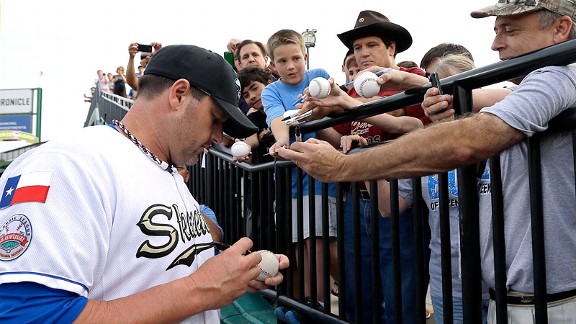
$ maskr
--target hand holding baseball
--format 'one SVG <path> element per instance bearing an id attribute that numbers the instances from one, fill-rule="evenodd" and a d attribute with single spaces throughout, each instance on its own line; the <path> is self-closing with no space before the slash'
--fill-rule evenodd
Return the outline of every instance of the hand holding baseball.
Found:
<path id="1" fill-rule="evenodd" d="M 287 256 L 282 254 L 274 254 L 273 252 L 266 250 L 259 250 L 261 251 L 252 252 L 252 254 L 259 254 L 262 256 L 262 260 L 257 267 L 260 271 L 260 273 L 255 280 L 251 281 L 250 285 L 251 291 L 254 291 L 262 289 L 266 289 L 270 286 L 278 286 L 283 280 L 283 275 L 278 271 L 289 267 L 289 260 Z M 271 276 L 274 271 L 275 275 Z"/>
<path id="2" fill-rule="evenodd" d="M 265 250 L 261 250 L 254 253 L 260 253 L 262 258 L 261 262 L 258 264 L 259 270 L 260 268 L 260 273 L 256 279 L 256 280 L 260 281 L 264 281 L 268 278 L 273 277 L 278 273 L 279 267 L 279 261 L 275 255 L 271 251 Z"/>
<path id="3" fill-rule="evenodd" d="M 376 95 L 380 90 L 380 85 L 377 80 L 378 80 L 378 76 L 374 73 L 369 71 L 363 71 L 356 75 L 354 82 L 354 88 L 358 94 L 365 98 L 370 98 Z"/>
<path id="4" fill-rule="evenodd" d="M 312 98 L 321 99 L 325 98 L 329 95 L 331 90 L 331 86 L 330 82 L 326 79 L 322 77 L 317 77 L 313 79 L 312 79 L 309 85 L 308 89 L 309 93 Z"/>
<path id="5" fill-rule="evenodd" d="M 250 155 L 251 151 L 251 146 L 246 143 L 242 141 L 238 140 L 231 147 L 231 152 L 233 156 L 236 160 L 244 160 Z"/>

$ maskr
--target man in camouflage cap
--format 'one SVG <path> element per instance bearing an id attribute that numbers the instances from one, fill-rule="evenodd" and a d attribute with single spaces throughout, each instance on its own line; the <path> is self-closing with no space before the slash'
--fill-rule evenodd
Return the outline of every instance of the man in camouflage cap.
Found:
<path id="1" fill-rule="evenodd" d="M 535 185 L 530 183 L 528 171 L 528 138 L 547 130 L 551 119 L 576 105 L 576 67 L 572 64 L 567 66 L 546 66 L 513 81 L 519 85 L 503 99 L 496 102 L 470 117 L 433 125 L 401 137 L 392 142 L 357 154 L 343 155 L 328 144 L 312 140 L 296 143 L 278 152 L 281 157 L 295 161 L 301 169 L 320 181 L 335 182 L 388 178 L 409 178 L 441 172 L 499 155 L 501 168 L 502 192 L 505 227 L 506 307 L 503 321 L 510 323 L 533 323 L 535 319 L 533 258 L 530 191 Z M 543 227 L 545 243 L 547 305 L 546 314 L 550 323 L 576 323 L 576 225 L 574 213 L 576 209 L 573 147 L 574 143 L 570 131 L 546 135 L 541 144 L 542 199 Z M 576 5 L 575 0 L 500 0 L 498 4 L 472 12 L 472 18 L 495 16 L 493 50 L 498 51 L 501 60 L 510 59 L 576 38 L 574 24 Z M 480 235 L 480 248 L 482 279 L 490 288 L 495 289 L 494 250 L 492 236 L 491 185 L 488 165 L 478 186 Z M 427 91 L 422 104 L 429 114 L 452 110 L 452 96 L 438 94 L 434 87 Z M 491 300 L 488 313 L 488 323 L 496 323 L 495 301 Z M 491 299 L 495 297 L 492 290 Z"/>
<path id="2" fill-rule="evenodd" d="M 569 16 L 573 21 L 576 16 L 576 4 L 574 1 L 558 0 L 499 0 L 497 4 L 480 9 L 471 13 L 471 16 L 475 18 L 482 18 L 490 16 L 507 16 L 531 12 L 539 10 L 546 9 L 557 14 Z"/>

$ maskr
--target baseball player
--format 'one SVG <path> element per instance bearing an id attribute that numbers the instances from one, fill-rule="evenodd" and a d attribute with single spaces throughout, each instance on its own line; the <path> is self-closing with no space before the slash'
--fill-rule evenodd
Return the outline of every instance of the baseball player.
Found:
<path id="1" fill-rule="evenodd" d="M 210 231 L 201 215 L 199 207 L 176 168 L 194 164 L 204 149 L 221 140 L 223 130 L 235 137 L 246 137 L 257 130 L 237 108 L 238 90 L 234 72 L 221 56 L 190 44 L 163 47 L 153 56 L 139 85 L 139 96 L 123 119 L 112 124 L 84 128 L 66 139 L 50 141 L 16 159 L 0 178 L 1 197 L 0 202 L 0 322 L 117 322 L 166 322 L 219 323 L 217 309 L 228 304 L 246 292 L 279 284 L 282 280 L 281 273 L 263 282 L 254 280 L 260 272 L 257 266 L 261 259 L 260 253 L 244 254 L 253 244 L 247 237 L 242 239 L 215 257 Z M 281 269 L 288 267 L 288 258 L 277 254 Z"/>

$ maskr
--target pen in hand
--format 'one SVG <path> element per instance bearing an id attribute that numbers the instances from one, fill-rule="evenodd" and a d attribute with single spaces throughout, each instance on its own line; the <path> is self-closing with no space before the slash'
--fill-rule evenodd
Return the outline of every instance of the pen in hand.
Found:
<path id="1" fill-rule="evenodd" d="M 221 242 L 213 241 L 211 244 L 213 247 L 221 251 L 223 251 L 231 247 L 229 244 Z M 251 250 L 247 250 L 244 254 L 245 256 L 253 252 Z"/>
<path id="2" fill-rule="evenodd" d="M 295 101 L 292 105 L 294 106 L 302 102 L 306 99 L 307 95 L 305 94 L 303 95 Z"/>

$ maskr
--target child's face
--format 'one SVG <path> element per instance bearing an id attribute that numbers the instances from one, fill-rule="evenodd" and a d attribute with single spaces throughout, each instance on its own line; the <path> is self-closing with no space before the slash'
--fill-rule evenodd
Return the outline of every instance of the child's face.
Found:
<path id="1" fill-rule="evenodd" d="M 345 69 L 346 77 L 346 82 L 348 82 L 353 81 L 355 77 L 358 73 L 360 69 L 359 68 L 354 55 L 352 55 L 347 58 L 346 63 Z"/>
<path id="2" fill-rule="evenodd" d="M 304 77 L 305 65 L 307 57 L 298 45 L 293 44 L 279 45 L 274 51 L 274 60 L 273 64 L 281 78 L 282 82 L 291 85 L 297 85 L 302 81 Z"/>
<path id="3" fill-rule="evenodd" d="M 244 88 L 242 92 L 242 96 L 247 103 L 253 108 L 259 110 L 264 109 L 261 101 L 261 93 L 263 89 L 267 86 L 261 82 L 253 81 L 248 86 Z"/>

